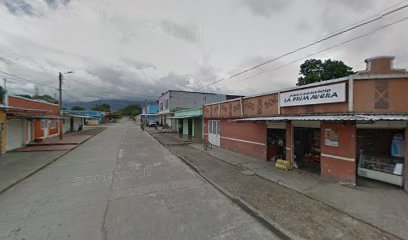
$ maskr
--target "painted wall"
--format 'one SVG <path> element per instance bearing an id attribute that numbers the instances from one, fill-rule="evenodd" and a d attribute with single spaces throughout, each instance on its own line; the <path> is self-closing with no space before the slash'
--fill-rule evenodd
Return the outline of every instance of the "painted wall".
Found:
<path id="1" fill-rule="evenodd" d="M 9 106 L 30 109 L 47 110 L 50 112 L 40 113 L 31 113 L 34 115 L 52 115 L 56 116 L 59 115 L 59 107 L 57 104 L 53 104 L 35 100 L 25 98 L 16 96 L 8 96 L 8 102 Z"/>
<path id="2" fill-rule="evenodd" d="M 188 119 L 183 119 L 183 134 L 188 135 Z"/>
<path id="3" fill-rule="evenodd" d="M 202 138 L 202 118 L 194 118 L 193 121 L 193 136 L 197 138 Z"/>
<path id="4" fill-rule="evenodd" d="M 216 118 L 237 118 L 241 117 L 241 113 L 245 117 L 265 116 L 278 114 L 278 94 L 272 94 L 263 96 L 251 98 L 243 98 L 242 101 L 239 99 L 218 104 L 209 105 L 204 107 L 203 111 L 204 117 L 209 118 L 211 117 Z M 240 111 L 242 107 L 242 112 Z"/>
<path id="5" fill-rule="evenodd" d="M 350 122 L 345 124 L 338 123 L 322 122 L 321 125 L 321 173 L 322 177 L 337 181 L 345 182 L 355 184 L 356 182 L 356 126 L 354 122 Z M 327 146 L 325 143 L 325 129 L 337 129 L 338 133 L 338 146 Z"/>
<path id="6" fill-rule="evenodd" d="M 194 108 L 192 109 L 188 109 L 175 111 L 174 114 L 175 117 L 179 117 L 196 116 L 202 116 L 202 108 Z"/>
<path id="7" fill-rule="evenodd" d="M 407 92 L 408 86 L 408 79 L 406 78 L 404 79 L 399 79 L 385 80 L 381 79 L 365 80 L 354 80 L 354 112 L 408 112 L 408 96 Z"/>
<path id="8" fill-rule="evenodd" d="M 292 123 L 289 121 L 287 121 L 286 124 L 286 144 L 285 148 L 286 154 L 286 160 L 291 162 L 292 165 L 293 163 L 292 164 L 293 159 L 293 154 L 292 156 L 293 148 L 293 130 Z"/>
<path id="9" fill-rule="evenodd" d="M 41 128 L 41 121 L 40 119 L 36 119 L 34 120 L 33 121 L 34 135 L 34 139 L 38 139 L 46 137 L 45 136 L 44 129 Z M 44 119 L 44 121 L 47 121 L 48 129 L 48 135 L 49 137 L 53 135 L 55 135 L 59 133 L 59 125 L 60 121 L 58 120 L 54 120 L 55 122 L 55 127 L 51 127 L 51 120 L 47 119 Z"/>
<path id="10" fill-rule="evenodd" d="M 229 150 L 242 154 L 253 157 L 258 158 L 263 160 L 266 159 L 266 137 L 267 131 L 265 122 L 249 123 L 241 123 L 233 122 L 229 119 L 222 119 L 220 128 L 221 136 L 221 148 Z"/>
<path id="11" fill-rule="evenodd" d="M 407 192 L 408 190 L 408 128 L 406 128 L 405 133 L 405 140 L 406 146 L 405 151 L 406 149 L 405 158 L 405 162 L 404 166 L 405 172 L 404 178 L 405 178 L 404 184 L 404 188 Z"/>

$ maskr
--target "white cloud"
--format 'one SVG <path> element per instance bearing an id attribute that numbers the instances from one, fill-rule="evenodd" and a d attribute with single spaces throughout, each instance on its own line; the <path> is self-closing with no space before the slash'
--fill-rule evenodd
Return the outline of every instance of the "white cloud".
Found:
<path id="1" fill-rule="evenodd" d="M 288 52 L 342 27 L 364 19 L 397 2 L 396 0 L 358 1 L 332 1 L 328 0 L 294 1 L 227 1 L 192 1 L 184 0 L 172 1 L 120 0 L 116 1 L 98 0 L 22 0 L 16 1 L 0 0 L 0 27 L 2 31 L 0 38 L 0 70 L 14 74 L 40 83 L 55 82 L 39 87 L 42 92 L 54 95 L 58 72 L 76 71 L 66 77 L 65 86 L 68 99 L 123 98 L 143 98 L 157 96 L 168 89 L 192 90 L 221 78 L 226 77 L 248 67 Z M 302 61 L 280 68 L 289 62 L 351 38 L 406 15 L 408 9 L 371 25 L 284 58 L 242 76 L 213 85 L 204 90 L 230 93 L 251 94 L 292 86 L 296 83 L 298 68 Z M 404 44 L 408 39 L 408 33 L 400 30 L 408 27 L 406 22 L 381 31 L 371 36 L 314 56 L 318 58 L 331 58 L 343 60 L 357 70 L 364 67 L 363 59 L 377 55 L 397 55 L 397 66 L 408 67 L 408 51 Z M 10 77 L 10 92 L 28 93 L 34 91 L 34 84 Z"/>

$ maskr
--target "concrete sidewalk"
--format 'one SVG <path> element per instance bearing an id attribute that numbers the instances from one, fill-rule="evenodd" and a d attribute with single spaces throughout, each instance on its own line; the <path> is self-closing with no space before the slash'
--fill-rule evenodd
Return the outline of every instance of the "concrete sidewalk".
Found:
<path id="1" fill-rule="evenodd" d="M 6 153 L 0 156 L 0 193 L 2 193 L 23 180 L 50 164 L 71 150 L 75 148 L 87 140 L 104 130 L 104 128 L 98 128 L 97 130 L 93 129 L 76 133 L 68 134 L 66 136 L 62 141 L 58 139 L 59 138 L 47 140 L 46 144 L 40 144 L 19 149 L 15 151 Z"/>
<path id="2" fill-rule="evenodd" d="M 161 143 L 165 145 L 184 145 L 188 144 L 197 143 L 197 144 L 202 142 L 202 139 L 196 138 L 191 137 L 193 136 L 187 136 L 183 134 L 172 131 L 171 132 L 167 131 L 163 131 L 162 129 L 146 128 L 145 131 L 147 132 L 151 135 L 160 138 Z"/>
<path id="3" fill-rule="evenodd" d="M 381 195 L 372 193 L 380 190 L 364 191 L 359 188 L 353 189 L 324 181 L 318 176 L 300 171 L 281 171 L 274 168 L 272 163 L 250 158 L 217 148 L 211 149 L 205 153 L 202 149 L 202 144 L 182 145 L 164 144 L 170 140 L 166 134 L 155 134 L 154 137 L 176 155 L 183 160 L 218 189 L 270 228 L 283 234 L 292 239 L 405 239 L 407 229 L 406 216 L 397 211 L 388 212 L 383 209 L 382 214 L 376 213 L 377 209 L 371 207 L 370 201 L 377 202 L 372 197 Z M 403 204 L 406 194 L 394 188 L 393 194 L 381 197 L 384 201 L 396 202 L 402 207 L 401 212 L 405 212 L 406 208 Z M 346 196 L 353 191 L 362 191 L 350 198 Z M 314 194 L 325 197 L 320 200 Z M 345 201 L 336 201 L 335 197 L 340 198 Z M 387 206 L 394 210 L 394 206 Z M 374 219 L 379 216 L 383 219 Z"/>
<path id="4" fill-rule="evenodd" d="M 398 236 L 404 239 L 408 239 L 408 194 L 401 189 L 397 187 L 368 180 L 360 179 L 358 187 L 352 188 L 324 180 L 318 175 L 300 170 L 296 169 L 289 171 L 285 171 L 275 168 L 273 163 L 252 158 L 223 149 L 217 148 L 213 148 L 206 152 L 208 154 L 239 168 L 253 172 L 256 175 L 296 191 L 336 209 L 349 215 L 356 219 L 365 222 L 378 228 Z M 191 146 L 198 150 L 203 151 L 202 144 L 191 144 Z"/>
<path id="5" fill-rule="evenodd" d="M 106 128 L 94 128 L 92 127 L 79 132 L 68 133 L 64 134 L 63 139 L 59 139 L 59 137 L 48 138 L 43 140 L 42 142 L 36 142 L 28 144 L 26 147 L 15 150 L 13 152 L 24 152 L 47 151 L 59 151 L 70 150 L 74 148 L 95 135 L 104 130 Z"/>

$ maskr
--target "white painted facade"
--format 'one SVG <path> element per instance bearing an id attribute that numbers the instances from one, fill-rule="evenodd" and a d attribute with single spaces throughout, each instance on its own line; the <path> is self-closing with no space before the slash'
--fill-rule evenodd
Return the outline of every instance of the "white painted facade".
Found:
<path id="1" fill-rule="evenodd" d="M 197 92 L 191 92 L 176 90 L 170 90 L 165 93 L 158 99 L 159 105 L 159 120 L 161 124 L 166 124 L 170 127 L 176 129 L 177 121 L 176 119 L 171 119 L 173 112 L 177 110 L 195 108 L 199 108 L 206 104 L 214 103 L 216 102 L 225 101 L 228 97 L 224 94 L 205 93 Z"/>

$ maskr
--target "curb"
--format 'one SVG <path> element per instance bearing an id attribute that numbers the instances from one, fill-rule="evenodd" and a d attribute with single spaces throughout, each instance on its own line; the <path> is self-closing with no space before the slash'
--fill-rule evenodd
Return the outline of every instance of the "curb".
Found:
<path id="1" fill-rule="evenodd" d="M 259 177 L 263 179 L 279 185 L 289 190 L 294 191 L 310 199 L 318 202 L 338 212 L 358 221 L 363 223 L 391 236 L 397 239 L 404 240 L 404 239 L 390 232 L 380 228 L 379 227 L 359 218 L 356 217 L 346 212 L 318 199 L 299 190 L 290 187 L 290 186 L 279 181 L 274 181 L 264 176 L 260 175 L 256 172 L 255 171 L 255 176 Z M 212 154 L 206 153 L 209 155 L 221 161 L 241 169 L 249 170 L 254 171 L 250 169 L 239 165 L 235 165 L 216 156 L 210 155 Z"/>
<path id="2" fill-rule="evenodd" d="M 211 179 L 207 177 L 192 163 L 182 156 L 180 156 L 173 152 L 173 153 L 187 165 L 191 168 L 211 185 L 214 187 L 233 202 L 240 207 L 267 228 L 279 237 L 279 238 L 288 240 L 293 239 L 299 239 L 295 236 L 294 236 L 287 231 L 280 227 L 280 225 L 274 221 L 270 219 L 254 208 L 248 203 L 244 200 L 239 197 L 234 196 L 234 195 Z"/>
<path id="3" fill-rule="evenodd" d="M 200 176 L 211 185 L 238 206 L 246 212 L 253 217 L 264 226 L 272 232 L 282 239 L 288 240 L 295 239 L 300 239 L 289 232 L 280 227 L 280 225 L 274 221 L 268 218 L 254 208 L 248 203 L 244 200 L 240 198 L 235 196 L 228 191 L 224 188 L 209 178 L 204 175 L 197 166 L 190 162 L 187 158 L 176 153 L 170 148 L 167 148 L 168 146 L 164 145 L 160 140 L 153 136 L 149 132 L 149 135 L 153 138 L 164 147 L 165 147 L 182 161 L 184 163 L 196 172 Z"/>
<path id="4" fill-rule="evenodd" d="M 98 132 L 90 137 L 79 144 L 78 144 L 73 148 L 64 152 L 64 153 L 49 162 L 38 168 L 33 170 L 33 171 L 28 174 L 20 179 L 17 180 L 5 188 L 1 190 L 0 191 L 0 195 L 7 191 L 21 182 L 22 182 L 30 177 L 48 166 L 64 156 L 83 144 L 97 135 L 105 130 L 106 130 L 106 128 L 101 131 Z"/>

